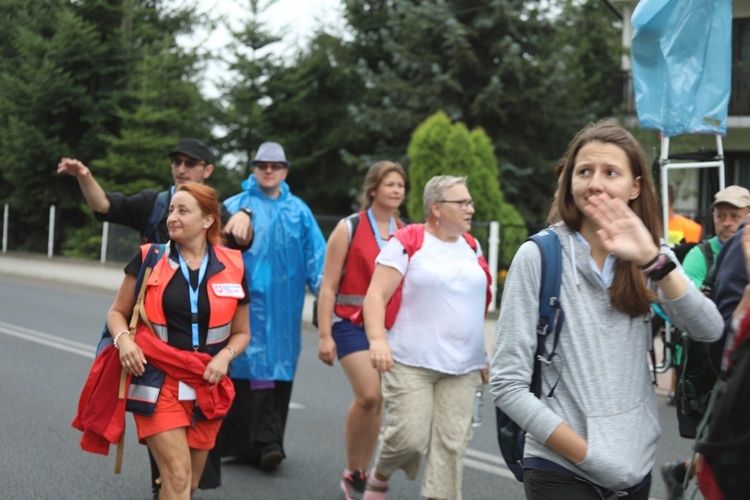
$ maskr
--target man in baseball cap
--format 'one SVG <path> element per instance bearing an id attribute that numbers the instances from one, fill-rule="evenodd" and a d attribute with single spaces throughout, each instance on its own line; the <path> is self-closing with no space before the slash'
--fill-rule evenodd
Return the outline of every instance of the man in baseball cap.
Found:
<path id="1" fill-rule="evenodd" d="M 130 196 L 117 192 L 108 193 L 104 191 L 94 177 L 90 169 L 79 160 L 70 158 L 62 158 L 57 168 L 57 173 L 66 173 L 76 177 L 86 200 L 98 220 L 111 222 L 127 226 L 139 231 L 144 243 L 150 242 L 163 243 L 169 239 L 166 227 L 167 209 L 175 188 L 160 192 L 151 188 Z M 169 154 L 174 185 L 192 182 L 202 183 L 211 176 L 214 170 L 210 148 L 203 142 L 193 138 L 180 139 Z M 224 231 L 229 238 L 230 245 L 244 250 L 249 247 L 252 234 L 252 221 L 249 214 L 242 212 L 233 218 L 225 209 L 222 217 L 224 224 Z"/>
<path id="2" fill-rule="evenodd" d="M 750 191 L 742 186 L 732 185 L 714 194 L 714 201 L 712 205 L 714 225 L 716 236 L 722 245 L 734 234 L 744 218 L 750 211 Z"/>

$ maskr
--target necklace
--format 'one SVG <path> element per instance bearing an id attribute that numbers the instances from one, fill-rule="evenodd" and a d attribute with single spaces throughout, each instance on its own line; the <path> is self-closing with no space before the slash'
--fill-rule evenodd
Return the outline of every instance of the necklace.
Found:
<path id="1" fill-rule="evenodd" d="M 202 261 L 205 256 L 204 254 L 204 256 L 198 259 L 190 260 L 185 259 L 184 256 L 182 257 L 185 263 L 189 264 L 191 263 L 195 263 L 202 262 Z"/>

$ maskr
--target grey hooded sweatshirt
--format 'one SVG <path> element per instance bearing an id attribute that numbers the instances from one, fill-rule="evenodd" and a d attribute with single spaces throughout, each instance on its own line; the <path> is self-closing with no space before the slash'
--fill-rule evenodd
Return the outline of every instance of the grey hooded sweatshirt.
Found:
<path id="1" fill-rule="evenodd" d="M 540 252 L 533 242 L 524 243 L 515 256 L 505 282 L 501 307 L 496 329 L 495 350 L 491 366 L 490 385 L 495 404 L 527 431 L 524 456 L 548 459 L 594 483 L 612 490 L 622 490 L 637 485 L 651 471 L 655 461 L 656 442 L 660 434 L 654 390 L 647 355 L 652 343 L 649 315 L 632 317 L 614 307 L 607 288 L 592 269 L 589 247 L 583 243 L 561 222 L 549 228 L 559 236 L 563 260 L 560 298 L 565 317 L 554 362 L 542 369 L 542 396 L 539 400 L 529 391 L 535 350 L 541 266 Z M 659 301 L 665 312 L 681 330 L 688 331 L 695 340 L 709 342 L 721 337 L 723 321 L 715 305 L 686 278 L 688 290 L 681 298 L 666 301 L 659 289 Z M 589 442 L 584 462 L 576 465 L 543 444 L 563 421 Z M 555 382 L 559 382 L 552 398 L 545 397 Z M 676 272 L 685 274 L 679 264 Z"/>

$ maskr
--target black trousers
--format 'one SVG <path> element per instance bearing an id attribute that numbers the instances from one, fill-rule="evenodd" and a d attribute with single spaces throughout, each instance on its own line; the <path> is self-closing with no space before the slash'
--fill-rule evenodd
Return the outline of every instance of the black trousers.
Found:
<path id="1" fill-rule="evenodd" d="M 250 390 L 250 380 L 240 379 L 233 379 L 236 395 L 233 404 L 220 429 L 215 448 L 210 451 L 205 469 L 199 486 L 202 490 L 219 487 L 221 482 L 220 467 L 222 457 L 232 457 L 258 466 L 263 452 L 270 447 L 278 447 L 284 457 L 284 436 L 292 390 L 294 382 L 275 381 L 275 387 L 271 389 Z"/>
<path id="2" fill-rule="evenodd" d="M 525 492 L 527 500 L 610 500 L 605 497 L 590 484 L 561 473 L 539 469 L 530 469 L 526 468 L 523 475 Z M 650 475 L 647 483 L 638 491 L 619 498 L 629 500 L 648 500 L 650 488 Z"/>

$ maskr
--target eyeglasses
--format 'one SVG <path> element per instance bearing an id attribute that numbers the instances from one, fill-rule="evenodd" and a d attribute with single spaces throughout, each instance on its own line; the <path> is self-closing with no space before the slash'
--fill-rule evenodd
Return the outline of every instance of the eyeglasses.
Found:
<path id="1" fill-rule="evenodd" d="M 469 206 L 473 207 L 474 203 L 473 199 L 465 199 L 463 200 L 438 200 L 438 203 L 450 203 L 457 204 L 461 207 L 459 208 L 466 210 Z"/>
<path id="2" fill-rule="evenodd" d="M 191 169 L 196 167 L 205 165 L 204 161 L 192 159 L 188 158 L 189 159 L 181 159 L 177 157 L 171 157 L 171 165 L 174 167 L 178 167 L 184 163 L 185 167 Z"/>
<path id="3" fill-rule="evenodd" d="M 255 169 L 264 171 L 270 168 L 274 171 L 278 171 L 282 169 L 286 168 L 286 165 L 282 163 L 266 163 L 258 162 L 253 165 Z"/>

